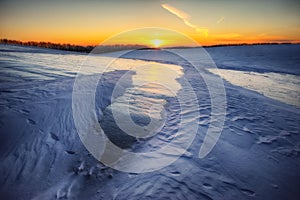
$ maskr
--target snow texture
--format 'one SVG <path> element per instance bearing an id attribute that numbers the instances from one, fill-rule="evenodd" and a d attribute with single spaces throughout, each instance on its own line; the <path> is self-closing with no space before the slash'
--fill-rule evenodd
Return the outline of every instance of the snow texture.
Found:
<path id="1" fill-rule="evenodd" d="M 127 173 L 115 170 L 102 164 L 91 155 L 83 145 L 75 128 L 72 112 L 72 93 L 75 77 L 80 65 L 87 55 L 62 51 L 0 44 L 0 199 L 172 199 L 296 199 L 300 199 L 300 136 L 299 121 L 300 117 L 299 102 L 300 45 L 268 45 L 208 48 L 208 52 L 220 69 L 219 72 L 213 70 L 207 61 L 197 54 L 196 49 L 180 49 L 189 54 L 191 59 L 203 66 L 202 73 L 211 78 L 220 77 L 224 78 L 227 100 L 226 119 L 221 136 L 214 148 L 205 158 L 199 159 L 198 154 L 210 121 L 211 104 L 206 85 L 187 61 L 169 54 L 166 50 L 137 50 L 126 54 L 103 73 L 96 92 L 97 116 L 108 138 L 122 148 L 137 152 L 147 152 L 159 149 L 174 138 L 179 127 L 179 113 L 181 108 L 175 95 L 157 85 L 149 85 L 137 88 L 139 81 L 149 74 L 129 67 L 133 65 L 156 65 L 163 63 L 176 71 L 179 76 L 167 75 L 161 77 L 176 93 L 184 92 L 183 79 L 187 79 L 196 92 L 199 106 L 198 110 L 191 110 L 188 101 L 184 108 L 187 115 L 196 112 L 200 114 L 198 119 L 189 118 L 191 124 L 197 124 L 198 131 L 192 144 L 180 158 L 171 164 L 159 170 L 147 173 Z M 132 107 L 132 119 L 138 124 L 144 126 L 148 124 L 149 104 L 162 105 L 166 112 L 167 120 L 159 133 L 149 138 L 137 138 L 125 134 L 114 121 L 111 114 L 111 106 L 118 105 L 121 111 L 122 103 L 129 92 L 136 100 Z M 114 52 L 103 56 L 93 55 L 91 61 L 98 64 L 99 70 L 90 65 L 81 70 L 82 78 L 88 79 L 98 76 L 105 66 L 100 65 L 109 57 L 114 57 Z M 123 90 L 111 100 L 114 88 L 119 79 L 129 72 L 128 78 Z M 153 108 L 153 116 L 159 118 L 162 114 Z M 190 132 L 185 128 L 182 137 Z"/>

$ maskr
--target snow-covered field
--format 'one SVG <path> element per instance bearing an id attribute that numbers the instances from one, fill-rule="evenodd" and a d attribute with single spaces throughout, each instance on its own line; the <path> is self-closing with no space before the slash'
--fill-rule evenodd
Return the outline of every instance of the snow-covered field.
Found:
<path id="1" fill-rule="evenodd" d="M 0 45 L 0 199 L 181 199 L 300 199 L 300 78 L 300 45 L 271 45 L 218 47 L 206 49 L 220 70 L 211 67 L 211 62 L 196 49 L 178 49 L 173 51 L 187 56 L 185 60 L 165 50 L 138 50 L 122 53 L 122 58 L 109 62 L 121 52 L 100 55 L 90 55 L 38 48 L 6 45 Z M 93 110 L 96 114 L 96 120 L 112 143 L 128 152 L 128 159 L 123 162 L 133 165 L 115 165 L 116 157 L 106 151 L 101 159 L 108 167 L 97 160 L 86 148 L 83 137 L 80 132 L 90 123 L 85 121 L 85 112 L 88 108 L 88 93 L 75 98 L 80 104 L 74 104 L 74 90 L 87 88 L 96 82 Z M 204 79 L 216 84 L 221 76 L 224 80 L 226 103 L 225 121 L 221 134 L 211 152 L 203 158 L 199 158 L 199 151 L 212 121 L 213 109 L 210 91 L 215 85 L 208 86 Z M 176 152 L 163 148 L 171 143 L 175 143 L 182 154 L 179 158 Z M 149 137 L 145 138 L 143 134 L 149 127 L 159 131 Z M 201 67 L 196 72 L 191 63 Z M 138 158 L 129 157 L 135 153 L 140 153 Z M 85 141 L 97 146 L 97 141 Z M 127 126 L 133 122 L 138 126 Z M 190 135 L 197 130 L 194 138 Z M 117 115 L 121 120 L 114 119 Z M 100 73 L 101 79 L 97 81 Z"/>

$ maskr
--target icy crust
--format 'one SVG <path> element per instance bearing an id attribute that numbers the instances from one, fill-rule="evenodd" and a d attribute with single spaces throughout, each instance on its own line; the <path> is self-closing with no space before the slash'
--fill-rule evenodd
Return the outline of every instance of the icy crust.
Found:
<path id="1" fill-rule="evenodd" d="M 300 108 L 300 76 L 288 74 L 278 73 L 270 72 L 272 73 L 262 73 L 242 71 L 235 70 L 215 69 L 207 69 L 211 72 L 222 77 L 224 79 L 235 85 L 259 92 L 265 96 Z"/>
<path id="2" fill-rule="evenodd" d="M 5 92 L 1 92 L 1 159 L 1 196 L 10 199 L 29 199 L 33 198 L 40 199 L 80 198 L 80 190 L 87 181 L 93 182 L 93 177 L 99 181 L 110 179 L 112 170 L 108 169 L 92 157 L 86 150 L 82 144 L 76 132 L 72 116 L 71 104 L 72 90 L 74 79 L 67 78 L 56 81 L 45 81 L 41 82 L 19 83 L 1 86 L 1 91 L 12 91 L 9 93 Z M 113 87 L 118 78 L 123 72 L 120 71 L 115 73 L 111 72 L 110 79 L 106 81 L 105 87 L 99 87 L 99 93 L 110 95 Z M 103 97 L 101 106 L 104 107 L 110 104 L 109 99 Z"/>
<path id="3" fill-rule="evenodd" d="M 299 147 L 300 143 L 299 128 L 300 110 L 294 107 L 266 97 L 256 92 L 225 82 L 227 98 L 227 111 L 225 125 L 220 139 L 211 153 L 203 159 L 198 158 L 199 149 L 208 126 L 210 118 L 211 105 L 205 84 L 194 71 L 192 67 L 187 65 L 182 65 L 185 76 L 196 90 L 199 101 L 199 110 L 186 110 L 191 113 L 196 112 L 200 113 L 199 119 L 191 119 L 193 123 L 199 123 L 199 130 L 193 143 L 184 155 L 172 164 L 160 170 L 141 174 L 118 172 L 99 163 L 83 146 L 74 127 L 71 106 L 72 90 L 74 79 L 66 77 L 52 80 L 44 80 L 4 82 L 0 85 L 0 182 L 0 197 L 4 199 L 299 199 L 300 162 Z M 160 134 L 146 142 L 142 140 L 133 142 L 134 151 L 141 151 L 154 150 L 161 147 L 167 139 L 171 139 L 178 123 L 178 103 L 175 98 L 167 98 L 166 109 L 168 113 L 169 120 Z M 99 84 L 96 109 L 98 109 L 99 120 L 103 118 L 103 111 L 111 105 L 110 98 L 115 82 L 127 71 L 120 71 L 107 72 L 105 81 Z M 209 72 L 207 76 L 215 76 Z M 1 66 L 6 66 L 4 61 Z M 128 88 L 133 86 L 129 84 Z"/>

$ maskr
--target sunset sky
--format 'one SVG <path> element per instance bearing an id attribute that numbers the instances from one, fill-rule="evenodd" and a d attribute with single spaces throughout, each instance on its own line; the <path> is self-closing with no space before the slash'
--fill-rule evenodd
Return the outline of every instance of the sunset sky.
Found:
<path id="1" fill-rule="evenodd" d="M 2 0 L 0 4 L 0 38 L 12 39 L 26 41 L 43 41 L 89 45 L 96 45 L 108 38 L 121 32 L 144 27 L 160 27 L 177 31 L 194 39 L 201 45 L 266 42 L 300 42 L 300 1 L 294 0 L 253 0 L 249 1 L 233 0 L 201 0 L 187 1 L 179 0 L 175 1 L 137 0 L 100 1 L 94 0 L 79 1 L 75 0 Z M 164 36 L 156 35 L 151 42 L 148 36 L 153 34 L 145 31 L 145 36 L 139 35 L 127 35 L 126 40 L 118 41 L 119 43 L 134 44 L 140 43 L 150 45 L 189 45 L 172 35 Z"/>

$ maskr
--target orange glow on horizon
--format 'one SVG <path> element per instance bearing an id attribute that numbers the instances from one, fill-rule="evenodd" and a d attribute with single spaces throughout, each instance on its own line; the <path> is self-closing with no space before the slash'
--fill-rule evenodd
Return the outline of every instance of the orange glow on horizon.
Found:
<path id="1" fill-rule="evenodd" d="M 117 3 L 113 1 L 77 1 L 73 2 L 63 1 L 59 4 L 55 1 L 40 1 L 36 0 L 28 1 L 11 0 L 1 2 L 0 11 L 0 37 L 12 40 L 60 43 L 80 45 L 117 44 L 137 44 L 155 47 L 184 46 L 190 46 L 192 42 L 173 35 L 165 35 L 143 32 L 137 35 L 129 35 L 109 41 L 113 37 L 125 31 L 146 27 L 160 27 L 177 31 L 197 41 L 201 46 L 224 44 L 253 43 L 270 43 L 274 42 L 283 43 L 296 43 L 300 42 L 299 9 L 300 3 L 290 0 L 288 5 L 284 0 L 272 1 L 240 1 L 236 0 L 228 1 L 175 1 L 169 2 L 149 1 L 121 1 Z"/>
<path id="2" fill-rule="evenodd" d="M 196 44 L 192 44 L 188 41 L 183 41 L 175 36 L 163 37 L 165 38 L 149 39 L 148 37 L 142 38 L 144 37 L 138 38 L 129 36 L 120 40 L 115 40 L 109 41 L 110 37 L 106 37 L 83 38 L 49 38 L 51 39 L 35 37 L 29 38 L 12 38 L 8 37 L 0 36 L 1 39 L 19 40 L 25 42 L 31 41 L 40 42 L 47 42 L 65 44 L 69 44 L 86 46 L 107 45 L 143 45 L 155 48 L 165 47 L 180 46 L 208 46 L 212 45 L 233 44 L 238 44 L 269 43 L 300 43 L 300 39 L 293 39 L 287 38 L 283 36 L 271 36 L 249 35 L 243 35 L 232 33 L 228 34 L 219 34 L 211 35 L 206 38 L 204 38 L 198 35 L 186 35 L 190 38 L 195 41 Z"/>
<path id="3" fill-rule="evenodd" d="M 164 42 L 162 40 L 158 39 L 155 39 L 150 41 L 153 47 L 157 48 L 161 46 Z"/>

